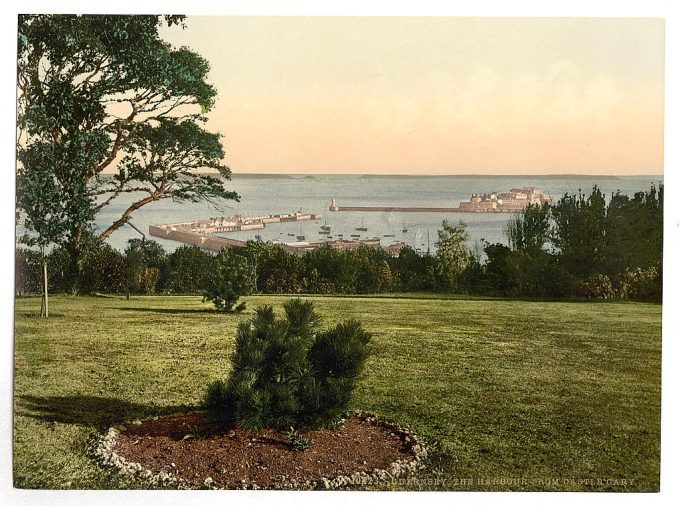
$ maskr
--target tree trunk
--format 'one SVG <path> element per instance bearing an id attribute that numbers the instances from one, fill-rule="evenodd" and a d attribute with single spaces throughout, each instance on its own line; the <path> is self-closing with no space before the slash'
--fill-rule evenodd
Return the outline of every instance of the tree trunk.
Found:
<path id="1" fill-rule="evenodd" d="M 48 297 L 48 279 L 47 260 L 43 252 L 43 302 L 41 306 L 41 316 L 47 317 L 49 316 Z M 44 309 L 44 314 L 42 313 Z"/>
<path id="2" fill-rule="evenodd" d="M 69 257 L 69 262 L 67 267 L 68 271 L 68 289 L 72 295 L 78 293 L 79 287 L 79 265 L 81 250 L 80 237 L 77 241 L 75 238 L 64 245 Z"/>

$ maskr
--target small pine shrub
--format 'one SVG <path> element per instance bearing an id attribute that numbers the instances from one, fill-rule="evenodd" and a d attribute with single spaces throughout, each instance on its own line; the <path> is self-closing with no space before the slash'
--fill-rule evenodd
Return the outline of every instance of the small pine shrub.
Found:
<path id="1" fill-rule="evenodd" d="M 289 431 L 286 432 L 286 436 L 288 437 L 290 444 L 292 448 L 299 451 L 303 451 L 313 446 L 313 441 L 310 439 L 302 435 L 296 430 L 292 426 Z"/>
<path id="2" fill-rule="evenodd" d="M 313 302 L 295 299 L 284 303 L 285 318 L 277 318 L 271 306 L 259 307 L 252 321 L 238 325 L 236 339 L 236 350 L 231 359 L 232 371 L 227 381 L 218 381 L 209 385 L 204 402 L 205 407 L 216 419 L 252 430 L 268 427 L 282 429 L 301 426 L 317 426 L 331 423 L 346 411 L 352 392 L 370 352 L 369 344 L 371 337 L 357 320 L 348 320 L 326 330 L 319 330 L 321 320 L 315 312 Z"/>

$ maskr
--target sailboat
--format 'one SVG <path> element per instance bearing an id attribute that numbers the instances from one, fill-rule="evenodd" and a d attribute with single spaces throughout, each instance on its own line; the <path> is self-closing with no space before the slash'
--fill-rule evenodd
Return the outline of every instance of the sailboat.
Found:
<path id="1" fill-rule="evenodd" d="M 330 234 L 331 228 L 328 224 L 327 226 L 327 220 L 325 220 L 324 223 L 324 225 L 321 225 L 320 229 L 319 234 L 328 235 Z"/>
<path id="2" fill-rule="evenodd" d="M 366 229 L 364 222 L 364 220 L 362 217 L 362 223 L 361 227 L 355 227 L 355 230 L 358 231 L 367 231 L 367 227 Z"/>

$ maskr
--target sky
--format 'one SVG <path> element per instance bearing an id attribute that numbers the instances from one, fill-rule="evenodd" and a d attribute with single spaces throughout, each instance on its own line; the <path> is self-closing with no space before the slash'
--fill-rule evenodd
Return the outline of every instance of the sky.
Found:
<path id="1" fill-rule="evenodd" d="M 467 174 L 661 174 L 663 170 L 664 78 L 664 19 L 655 18 L 557 18 L 393 17 L 189 16 L 184 30 L 177 27 L 162 30 L 162 36 L 174 45 L 187 45 L 211 62 L 209 78 L 219 91 L 216 106 L 209 114 L 208 129 L 223 133 L 227 163 L 234 172 L 304 173 Z"/>

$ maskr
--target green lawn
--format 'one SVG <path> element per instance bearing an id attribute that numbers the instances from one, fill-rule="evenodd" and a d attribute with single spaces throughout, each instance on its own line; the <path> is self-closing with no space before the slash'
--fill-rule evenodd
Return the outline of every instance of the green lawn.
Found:
<path id="1" fill-rule="evenodd" d="M 355 395 L 352 407 L 373 411 L 406 423 L 435 447 L 431 469 L 411 484 L 394 484 L 392 488 L 464 490 L 612 490 L 654 491 L 659 489 L 661 305 L 631 303 L 571 303 L 492 300 L 450 300 L 314 297 L 326 324 L 356 315 L 374 335 L 374 351 Z M 241 316 L 217 315 L 198 297 L 76 298 L 52 297 L 49 320 L 39 318 L 40 298 L 17 299 L 15 349 L 14 484 L 26 488 L 119 488 L 133 485 L 98 467 L 88 457 L 87 444 L 93 434 L 117 422 L 176 411 L 199 404 L 206 383 L 228 374 L 236 324 L 249 318 L 257 304 L 281 305 L 286 297 L 248 296 L 248 310 Z"/>

